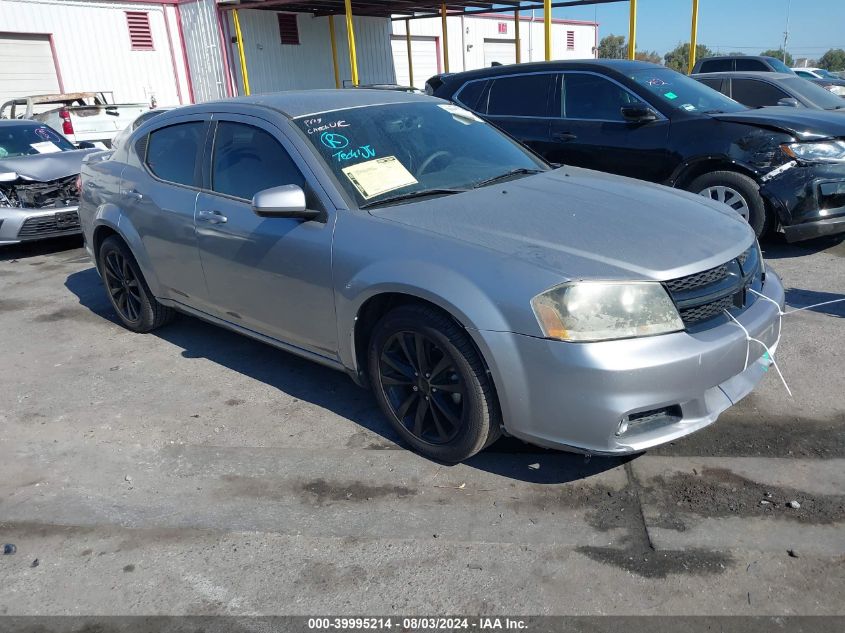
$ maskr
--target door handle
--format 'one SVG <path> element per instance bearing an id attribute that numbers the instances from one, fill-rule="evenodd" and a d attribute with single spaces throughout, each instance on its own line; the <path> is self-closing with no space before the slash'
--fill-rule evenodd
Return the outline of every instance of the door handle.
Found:
<path id="1" fill-rule="evenodd" d="M 567 142 L 572 141 L 577 139 L 577 135 L 573 133 L 569 132 L 555 132 L 551 135 L 553 139 L 563 142 Z"/>
<path id="2" fill-rule="evenodd" d="M 144 195 L 136 190 L 132 189 L 124 189 L 120 190 L 120 194 L 125 197 L 135 200 L 142 200 Z"/>
<path id="3" fill-rule="evenodd" d="M 223 215 L 218 211 L 214 210 L 203 210 L 198 212 L 197 217 L 198 220 L 206 222 L 213 224 L 222 224 L 227 222 L 227 217 Z"/>

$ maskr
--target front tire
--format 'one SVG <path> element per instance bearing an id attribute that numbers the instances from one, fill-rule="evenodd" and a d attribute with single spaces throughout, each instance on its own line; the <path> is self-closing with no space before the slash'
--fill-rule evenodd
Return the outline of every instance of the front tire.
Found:
<path id="1" fill-rule="evenodd" d="M 132 253 L 123 241 L 118 236 L 111 236 L 104 240 L 99 250 L 98 265 L 110 302 L 123 325 L 129 330 L 140 333 L 146 333 L 164 325 L 174 319 L 175 311 L 171 308 L 164 306 L 157 301 L 150 290 Z"/>
<path id="2" fill-rule="evenodd" d="M 421 305 L 407 305 L 393 309 L 378 322 L 370 339 L 368 354 L 369 379 L 380 407 L 400 436 L 418 452 L 430 458 L 447 463 L 455 463 L 468 459 L 500 437 L 500 413 L 492 382 L 480 357 L 468 335 L 452 318 L 435 308 Z"/>
<path id="3" fill-rule="evenodd" d="M 743 174 L 731 171 L 715 171 L 698 177 L 689 185 L 689 191 L 726 204 L 739 213 L 749 224 L 759 239 L 768 229 L 768 218 L 764 201 L 760 194 L 758 185 L 753 179 Z"/>

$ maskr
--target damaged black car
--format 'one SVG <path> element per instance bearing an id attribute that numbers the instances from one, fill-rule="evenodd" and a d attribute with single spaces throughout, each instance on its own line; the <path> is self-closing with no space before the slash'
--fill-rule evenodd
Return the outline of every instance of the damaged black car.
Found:
<path id="1" fill-rule="evenodd" d="M 759 236 L 770 231 L 782 231 L 789 242 L 845 232 L 845 118 L 839 113 L 797 110 L 788 106 L 751 110 L 717 91 L 668 68 L 644 62 L 621 60 L 591 60 L 512 65 L 432 77 L 426 87 L 428 93 L 453 101 L 490 121 L 552 162 L 595 169 L 685 189 L 727 204 L 745 218 Z"/>
<path id="2" fill-rule="evenodd" d="M 2 120 L 0 124 L 0 246 L 26 241 L 80 233 L 78 212 L 78 176 L 83 158 L 97 149 L 79 149 L 57 132 L 43 124 L 27 120 Z"/>

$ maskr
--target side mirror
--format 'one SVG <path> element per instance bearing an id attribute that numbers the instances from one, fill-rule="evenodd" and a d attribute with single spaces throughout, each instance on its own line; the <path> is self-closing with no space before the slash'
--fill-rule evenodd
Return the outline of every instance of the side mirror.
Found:
<path id="1" fill-rule="evenodd" d="M 631 123 L 645 123 L 657 120 L 657 114 L 651 108 L 644 104 L 633 104 L 629 105 L 621 106 L 621 113 L 624 119 Z"/>
<path id="2" fill-rule="evenodd" d="M 0 183 L 14 182 L 20 176 L 15 172 L 0 172 Z"/>
<path id="3" fill-rule="evenodd" d="M 319 211 L 306 209 L 306 203 L 305 194 L 301 187 L 294 185 L 284 185 L 261 191 L 255 194 L 252 201 L 253 212 L 262 217 L 297 218 L 307 220 L 313 219 L 319 215 Z"/>
<path id="4" fill-rule="evenodd" d="M 785 97 L 778 100 L 777 105 L 779 106 L 796 107 L 800 107 L 800 103 L 797 99 L 789 97 Z"/>
<path id="5" fill-rule="evenodd" d="M 86 141 L 82 141 L 77 143 L 76 144 L 77 149 L 96 149 L 96 145 L 94 143 Z"/>

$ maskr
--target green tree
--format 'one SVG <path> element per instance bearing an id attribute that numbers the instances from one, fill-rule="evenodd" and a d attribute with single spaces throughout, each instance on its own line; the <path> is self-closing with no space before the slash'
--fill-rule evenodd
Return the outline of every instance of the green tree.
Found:
<path id="1" fill-rule="evenodd" d="M 676 48 L 664 55 L 665 66 L 684 73 L 688 71 L 689 64 L 690 44 L 688 43 L 677 44 Z M 703 58 L 713 56 L 713 51 L 704 45 L 700 44 L 696 46 L 696 60 Z"/>
<path id="2" fill-rule="evenodd" d="M 771 49 L 761 52 L 760 55 L 765 56 L 773 57 L 780 60 L 784 61 L 785 64 L 790 67 L 794 66 L 794 58 L 790 53 L 786 52 L 784 56 L 784 51 L 782 47 L 778 49 Z"/>
<path id="3" fill-rule="evenodd" d="M 818 63 L 819 67 L 832 71 L 838 71 L 845 70 L 845 50 L 838 48 L 829 50 L 819 59 Z"/>
<path id="4" fill-rule="evenodd" d="M 598 47 L 598 57 L 609 59 L 622 59 L 627 57 L 627 47 L 625 35 L 609 35 L 602 38 Z"/>
<path id="5" fill-rule="evenodd" d="M 662 65 L 663 61 L 660 55 L 655 51 L 636 51 L 635 57 L 637 60 L 649 62 Z"/>

